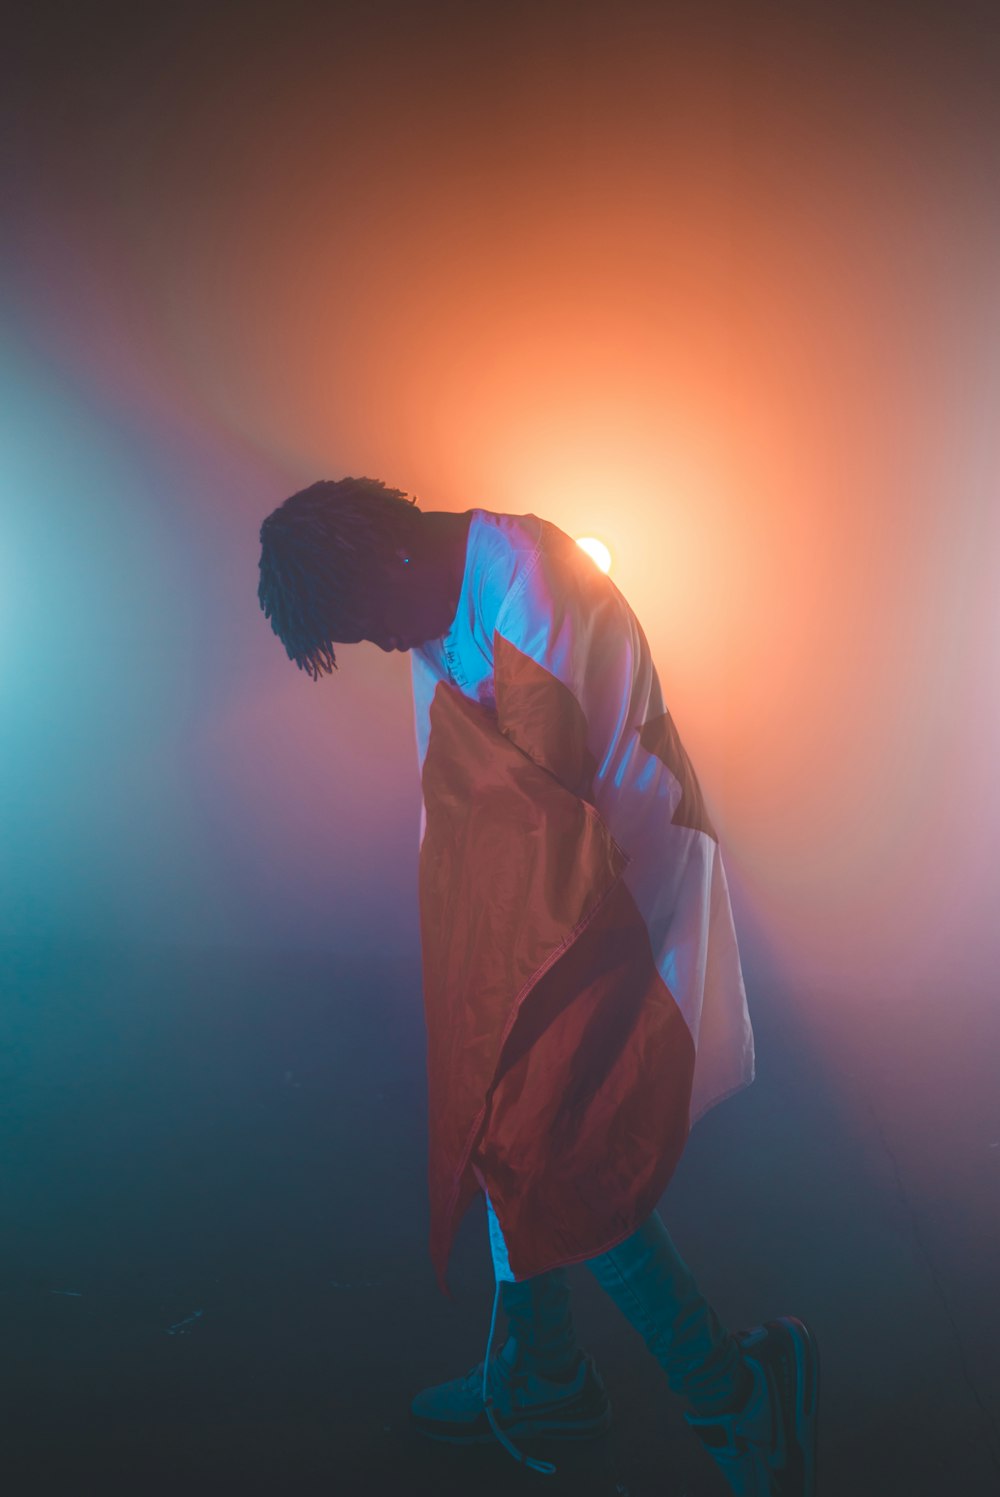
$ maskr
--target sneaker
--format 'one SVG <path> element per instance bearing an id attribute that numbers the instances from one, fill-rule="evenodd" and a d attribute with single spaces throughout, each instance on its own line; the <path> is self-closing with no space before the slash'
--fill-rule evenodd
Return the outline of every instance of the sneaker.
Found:
<path id="1" fill-rule="evenodd" d="M 590 1355 L 580 1352 L 565 1380 L 550 1380 L 516 1365 L 516 1345 L 510 1337 L 491 1362 L 489 1380 L 493 1416 L 501 1430 L 511 1439 L 524 1438 L 590 1439 L 603 1433 L 610 1427 L 611 1411 L 607 1392 Z M 455 1444 L 490 1442 L 495 1438 L 483 1402 L 483 1362 L 465 1376 L 419 1392 L 410 1404 L 413 1427 L 429 1437 Z"/>
<path id="2" fill-rule="evenodd" d="M 819 1363 L 816 1342 L 807 1327 L 794 1317 L 785 1317 L 735 1335 L 755 1384 L 745 1405 L 738 1411 L 706 1418 L 686 1413 L 685 1417 L 726 1477 L 732 1491 L 740 1497 L 814 1497 L 816 1480 L 816 1420 Z"/>

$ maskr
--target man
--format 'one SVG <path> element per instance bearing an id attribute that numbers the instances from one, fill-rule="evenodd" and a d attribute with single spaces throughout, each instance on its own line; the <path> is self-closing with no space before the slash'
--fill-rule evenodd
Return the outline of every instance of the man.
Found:
<path id="1" fill-rule="evenodd" d="M 431 1252 L 442 1290 L 455 1229 L 474 1197 L 485 1194 L 496 1281 L 510 1327 L 506 1342 L 467 1376 L 417 1394 L 411 1409 L 415 1425 L 430 1437 L 462 1443 L 497 1437 L 522 1460 L 511 1440 L 540 1435 L 582 1438 L 607 1429 L 611 1407 L 593 1360 L 575 1343 L 566 1266 L 584 1262 L 639 1332 L 690 1410 L 686 1417 L 736 1493 L 759 1497 L 809 1497 L 814 1491 L 818 1357 L 809 1329 L 790 1316 L 733 1336 L 700 1294 L 656 1210 L 695 1118 L 754 1078 L 753 1044 L 724 868 L 700 787 L 663 700 L 643 630 L 618 589 L 561 529 L 532 515 L 430 512 L 374 479 L 316 483 L 285 501 L 261 526 L 260 603 L 291 659 L 315 679 L 336 669 L 335 646 L 369 640 L 384 650 L 410 650 L 421 783 L 420 904 L 428 1046 Z"/>

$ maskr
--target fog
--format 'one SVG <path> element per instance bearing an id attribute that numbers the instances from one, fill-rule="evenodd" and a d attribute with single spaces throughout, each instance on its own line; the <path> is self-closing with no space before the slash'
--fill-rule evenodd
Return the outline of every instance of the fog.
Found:
<path id="1" fill-rule="evenodd" d="M 746 967 L 766 1089 L 772 1052 L 815 1078 L 831 1128 L 872 1136 L 901 1237 L 915 1225 L 925 1284 L 951 1350 L 961 1282 L 1000 1245 L 997 786 L 1000 757 L 1000 225 L 997 51 L 986 8 L 755 7 L 624 5 L 265 7 L 44 7 L 20 16 L 5 65 L 3 159 L 0 624 L 0 911 L 18 1084 L 54 1063 L 45 994 L 25 977 L 41 952 L 69 995 L 80 960 L 133 963 L 212 949 L 252 963 L 296 952 L 339 972 L 413 972 L 378 1000 L 383 1052 L 420 1074 L 417 854 L 420 802 L 407 657 L 344 646 L 335 675 L 313 682 L 288 661 L 257 605 L 258 526 L 277 502 L 314 479 L 364 473 L 414 494 L 423 508 L 534 513 L 610 547 L 613 578 L 639 616 L 724 846 Z M 1000 1389 L 982 1301 L 946 1377 L 995 1412 Z M 168 988 L 126 986 L 155 1032 L 172 1001 Z"/>

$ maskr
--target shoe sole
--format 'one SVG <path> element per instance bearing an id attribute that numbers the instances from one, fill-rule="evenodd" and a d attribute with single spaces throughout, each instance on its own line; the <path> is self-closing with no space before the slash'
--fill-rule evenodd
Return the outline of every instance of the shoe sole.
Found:
<path id="1" fill-rule="evenodd" d="M 508 1423 L 497 1421 L 504 1435 L 513 1440 L 552 1439 L 563 1441 L 584 1441 L 598 1438 L 609 1430 L 612 1420 L 610 1404 L 599 1415 L 585 1421 L 578 1420 L 526 1418 Z M 416 1416 L 411 1414 L 411 1423 L 415 1430 L 426 1437 L 441 1442 L 456 1445 L 473 1445 L 493 1442 L 495 1438 L 484 1411 L 471 1429 L 437 1424 L 425 1424 Z"/>
<path id="2" fill-rule="evenodd" d="M 795 1362 L 795 1419 L 794 1434 L 801 1461 L 801 1497 L 815 1497 L 817 1462 L 817 1415 L 820 1365 L 817 1343 L 806 1325 L 794 1317 L 779 1317 L 773 1324 L 781 1326 L 793 1345 Z M 799 1497 L 799 1493 L 788 1487 L 786 1497 Z"/>

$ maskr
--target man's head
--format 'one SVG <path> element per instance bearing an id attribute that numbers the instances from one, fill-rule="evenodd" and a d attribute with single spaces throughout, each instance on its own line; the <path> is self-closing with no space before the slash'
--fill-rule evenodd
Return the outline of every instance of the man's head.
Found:
<path id="1" fill-rule="evenodd" d="M 363 477 L 321 481 L 291 496 L 262 523 L 259 593 L 260 605 L 291 659 L 315 679 L 337 668 L 333 645 L 371 640 L 384 650 L 404 649 L 444 633 L 454 613 L 456 598 L 448 595 L 448 575 L 433 528 L 411 498 L 377 480 Z"/>

